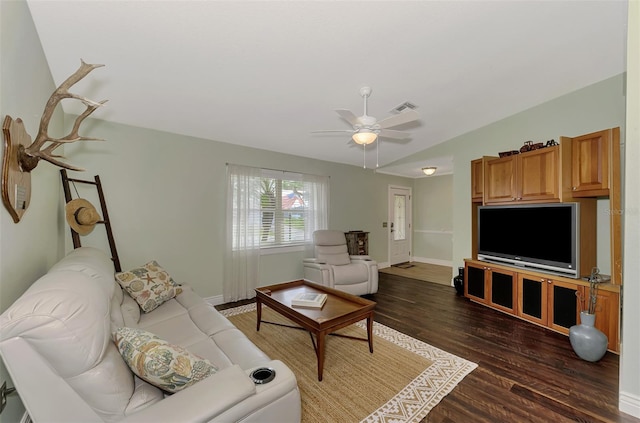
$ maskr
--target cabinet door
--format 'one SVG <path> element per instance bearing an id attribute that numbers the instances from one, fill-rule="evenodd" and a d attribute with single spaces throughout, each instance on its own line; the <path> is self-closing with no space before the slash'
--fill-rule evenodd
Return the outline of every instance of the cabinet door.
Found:
<path id="1" fill-rule="evenodd" d="M 517 160 L 516 201 L 551 201 L 560 199 L 559 154 L 559 147 L 555 146 L 536 150 L 519 155 Z"/>
<path id="2" fill-rule="evenodd" d="M 572 181 L 572 187 L 573 195 L 577 197 L 584 196 L 589 196 L 608 195 L 609 187 L 609 153 L 611 138 L 611 130 L 606 130 L 571 139 L 571 147 L 572 155 L 571 159 Z"/>
<path id="3" fill-rule="evenodd" d="M 485 267 L 467 263 L 465 265 L 465 296 L 475 301 L 483 303 L 487 303 L 487 287 L 485 273 Z"/>
<path id="4" fill-rule="evenodd" d="M 530 276 L 520 273 L 518 276 L 518 316 L 530 321 L 546 326 L 548 324 L 547 313 L 548 284 L 547 279 Z"/>
<path id="5" fill-rule="evenodd" d="M 517 281 L 515 272 L 499 269 L 493 269 L 489 266 L 486 271 L 486 278 L 488 282 L 488 293 L 489 291 L 488 304 L 491 306 L 511 314 L 516 314 L 517 306 Z"/>
<path id="6" fill-rule="evenodd" d="M 483 159 L 478 159 L 471 161 L 471 189 L 472 201 L 479 202 L 483 201 L 483 187 L 484 183 L 483 176 L 483 167 L 484 163 Z"/>
<path id="7" fill-rule="evenodd" d="M 580 288 L 578 285 L 551 279 L 547 279 L 548 287 L 548 326 L 553 329 L 566 334 L 569 334 L 569 328 L 579 322 L 579 310 L 580 312 L 578 293 Z"/>
<path id="8" fill-rule="evenodd" d="M 620 306 L 619 297 L 619 293 L 615 292 L 605 291 L 600 289 L 597 294 L 596 309 L 595 327 L 602 331 L 608 338 L 608 349 L 612 351 L 619 352 L 619 347 L 618 343 L 619 337 L 619 312 Z M 581 286 L 580 290 L 582 298 L 588 298 L 589 292 L 589 287 Z"/>
<path id="9" fill-rule="evenodd" d="M 516 176 L 516 164 L 515 155 L 487 161 L 484 167 L 484 200 L 485 204 L 496 203 L 502 203 L 515 201 L 514 179 Z"/>

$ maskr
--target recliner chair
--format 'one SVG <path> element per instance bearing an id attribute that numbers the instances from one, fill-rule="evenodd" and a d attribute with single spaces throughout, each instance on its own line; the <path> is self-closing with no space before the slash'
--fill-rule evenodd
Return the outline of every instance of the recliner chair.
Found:
<path id="1" fill-rule="evenodd" d="M 376 293 L 378 289 L 378 271 L 377 262 L 373 260 L 367 255 L 349 255 L 345 236 L 343 232 L 335 230 L 318 230 L 313 233 L 314 240 L 315 258 L 307 258 L 303 260 L 304 270 L 304 279 L 313 282 L 333 288 L 355 295 L 362 295 Z"/>

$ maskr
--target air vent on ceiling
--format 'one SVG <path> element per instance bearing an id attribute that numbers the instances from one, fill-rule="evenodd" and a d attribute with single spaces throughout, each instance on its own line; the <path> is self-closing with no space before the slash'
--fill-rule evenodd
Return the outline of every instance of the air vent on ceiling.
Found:
<path id="1" fill-rule="evenodd" d="M 393 113 L 400 113 L 404 112 L 408 110 L 413 110 L 417 108 L 418 106 L 408 101 L 406 101 L 393 108 L 390 112 Z"/>

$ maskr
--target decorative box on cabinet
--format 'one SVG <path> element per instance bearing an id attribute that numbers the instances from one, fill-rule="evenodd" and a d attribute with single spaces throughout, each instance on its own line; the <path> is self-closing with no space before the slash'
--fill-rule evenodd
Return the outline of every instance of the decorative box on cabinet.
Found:
<path id="1" fill-rule="evenodd" d="M 484 168 L 484 204 L 492 204 L 523 202 L 557 202 L 561 200 L 560 169 L 560 152 L 559 145 L 535 150 L 524 153 L 491 160 L 487 161 Z"/>
<path id="2" fill-rule="evenodd" d="M 368 255 L 368 232 L 358 231 L 350 231 L 344 233 L 347 241 L 347 246 L 349 255 Z"/>

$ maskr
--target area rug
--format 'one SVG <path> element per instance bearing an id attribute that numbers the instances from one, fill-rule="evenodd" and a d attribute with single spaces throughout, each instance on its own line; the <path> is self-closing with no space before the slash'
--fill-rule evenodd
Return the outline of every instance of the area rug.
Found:
<path id="1" fill-rule="evenodd" d="M 327 422 L 419 422 L 468 374 L 476 368 L 476 364 L 439 349 L 378 323 L 374 321 L 374 354 L 370 353 L 366 342 L 328 335 L 326 342 L 323 382 L 317 381 L 317 362 L 310 336 L 306 331 L 262 323 L 259 333 L 256 329 L 256 303 L 220 311 L 226 316 L 261 349 L 271 358 L 281 360 L 290 367 L 296 376 L 302 399 L 302 423 Z M 366 338 L 365 320 L 338 331 L 346 335 Z M 267 307 L 263 305 L 263 320 L 292 324 L 288 320 Z"/>

